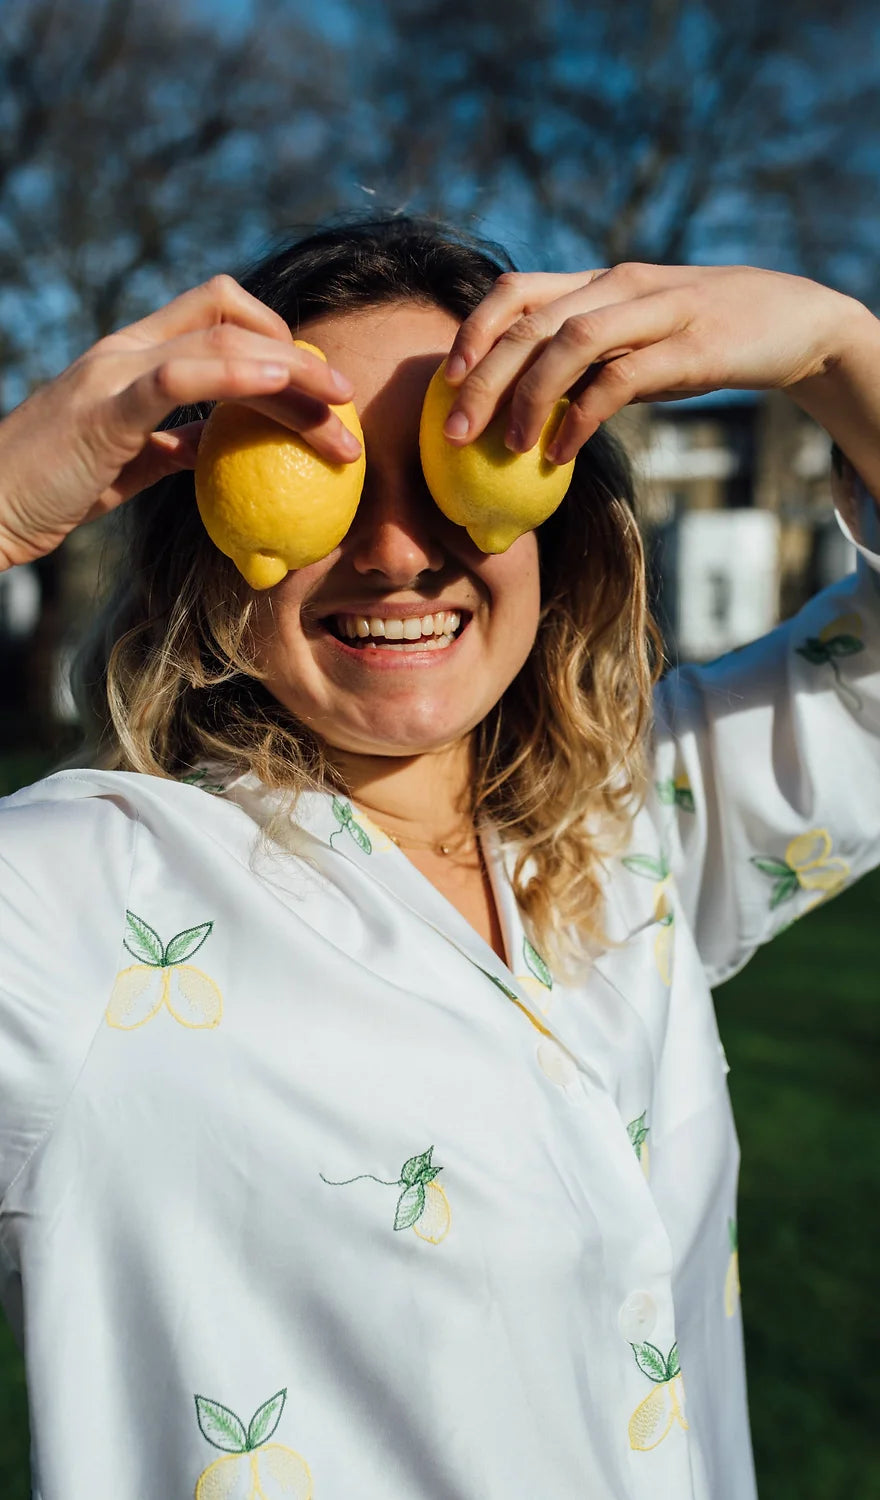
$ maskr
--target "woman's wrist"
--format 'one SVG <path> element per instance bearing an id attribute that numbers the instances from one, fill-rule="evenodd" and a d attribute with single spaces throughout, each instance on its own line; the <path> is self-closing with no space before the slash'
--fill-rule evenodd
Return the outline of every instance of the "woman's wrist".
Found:
<path id="1" fill-rule="evenodd" d="M 865 306 L 854 299 L 840 296 L 837 323 L 821 370 L 787 388 L 787 392 L 800 407 L 826 430 L 861 477 L 872 494 L 880 496 L 880 321 Z"/>

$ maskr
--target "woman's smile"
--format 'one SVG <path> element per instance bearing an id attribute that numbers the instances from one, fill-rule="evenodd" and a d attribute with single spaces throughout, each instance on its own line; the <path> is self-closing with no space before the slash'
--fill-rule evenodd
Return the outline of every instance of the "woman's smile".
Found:
<path id="1" fill-rule="evenodd" d="M 295 716 L 335 749 L 374 756 L 419 754 L 462 742 L 498 701 L 527 658 L 536 636 L 539 608 L 538 554 L 534 532 L 519 538 L 505 554 L 486 555 L 434 505 L 420 469 L 418 434 L 422 403 L 430 378 L 447 352 L 459 324 L 450 314 L 434 306 L 402 302 L 311 320 L 302 332 L 351 378 L 364 433 L 367 464 L 364 492 L 348 535 L 327 559 L 292 573 L 258 603 L 258 622 L 267 687 Z"/>

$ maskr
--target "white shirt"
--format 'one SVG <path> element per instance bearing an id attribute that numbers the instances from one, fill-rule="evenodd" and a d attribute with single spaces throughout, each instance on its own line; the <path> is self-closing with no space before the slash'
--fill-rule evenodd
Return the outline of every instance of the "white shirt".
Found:
<path id="1" fill-rule="evenodd" d="M 874 556 L 771 636 L 713 665 L 671 673 L 658 691 L 655 791 L 635 821 L 629 853 L 607 869 L 609 947 L 580 988 L 561 985 L 527 942 L 507 876 L 513 859 L 488 829 L 484 841 L 503 928 L 507 964 L 355 806 L 310 794 L 280 845 L 258 830 L 277 801 L 250 777 L 184 784 L 127 773 L 62 772 L 0 803 L 0 1282 L 6 1312 L 25 1345 L 32 1419 L 34 1493 L 42 1500 L 252 1500 L 314 1495 L 316 1500 L 753 1500 L 735 1238 L 737 1147 L 710 990 L 779 929 L 880 860 L 880 629 Z"/>

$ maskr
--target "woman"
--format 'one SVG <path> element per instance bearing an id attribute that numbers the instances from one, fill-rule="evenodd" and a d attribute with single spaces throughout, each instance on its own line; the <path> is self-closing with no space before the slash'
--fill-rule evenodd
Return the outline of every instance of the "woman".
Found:
<path id="1" fill-rule="evenodd" d="M 516 275 L 483 248 L 427 221 L 393 218 L 320 233 L 266 262 L 241 286 L 223 277 L 102 342 L 0 426 L 0 562 L 7 568 L 48 552 L 79 523 L 127 502 L 118 586 L 80 671 L 93 733 L 91 769 L 69 770 L 7 799 L 0 810 L 0 1142 L 4 1300 L 28 1357 L 37 1491 L 47 1500 L 111 1496 L 522 1497 L 752 1497 L 735 1251 L 736 1144 L 708 985 L 738 969 L 761 942 L 878 861 L 877 557 L 868 550 L 880 475 L 880 329 L 865 307 L 807 280 L 751 269 L 630 266 L 572 275 Z M 667 399 L 720 386 L 785 388 L 843 450 L 841 501 L 865 562 L 772 636 L 717 664 L 666 676 L 649 725 L 652 639 L 626 464 L 599 424 L 630 401 Z M 329 404 L 353 397 L 363 422 L 368 478 L 354 525 L 334 553 L 255 597 L 206 539 L 191 494 L 201 403 L 233 398 L 273 415 L 337 462 L 356 456 Z M 512 448 L 529 448 L 560 393 L 574 393 L 555 457 L 577 457 L 575 482 L 555 517 L 498 556 L 485 556 L 433 506 L 419 471 L 417 425 L 428 380 L 442 360 L 459 391 L 449 441 L 470 442 L 508 399 Z M 323 349 L 329 365 L 292 346 L 292 333 Z"/>

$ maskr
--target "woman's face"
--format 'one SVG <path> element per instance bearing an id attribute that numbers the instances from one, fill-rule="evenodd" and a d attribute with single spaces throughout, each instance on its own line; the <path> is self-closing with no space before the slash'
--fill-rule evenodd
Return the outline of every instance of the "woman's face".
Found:
<path id="1" fill-rule="evenodd" d="M 444 517 L 432 500 L 421 472 L 418 437 L 421 406 L 430 378 L 448 351 L 458 325 L 450 314 L 433 306 L 404 302 L 314 319 L 300 332 L 354 383 L 354 402 L 364 430 L 367 478 L 354 522 L 340 545 L 323 560 L 293 572 L 259 600 L 257 618 L 260 658 L 271 693 L 330 746 L 349 753 L 400 757 L 441 750 L 464 740 L 494 705 L 525 662 L 535 638 L 539 611 L 538 550 L 534 532 L 523 535 L 503 555 L 484 555 L 464 531 Z M 435 635 L 416 641 L 391 637 L 415 633 L 415 620 L 446 613 L 461 618 L 453 641 L 443 644 L 449 619 L 435 621 Z M 387 636 L 364 635 L 364 622 L 382 622 Z"/>

